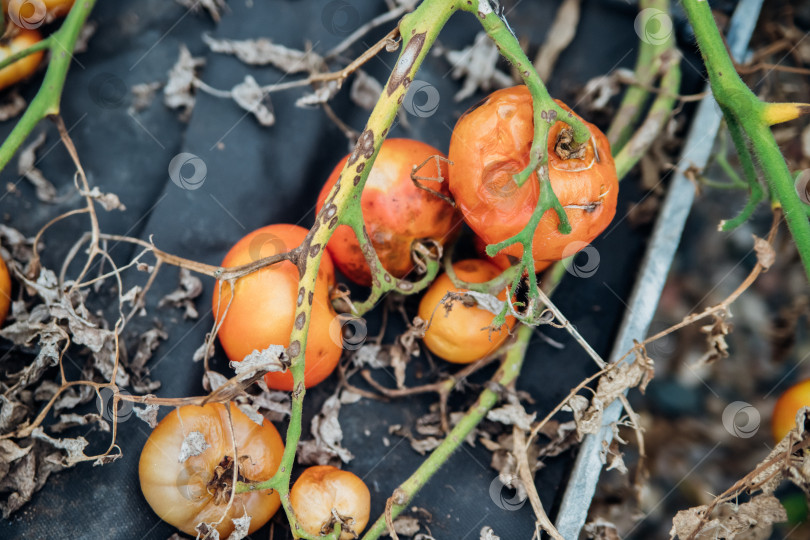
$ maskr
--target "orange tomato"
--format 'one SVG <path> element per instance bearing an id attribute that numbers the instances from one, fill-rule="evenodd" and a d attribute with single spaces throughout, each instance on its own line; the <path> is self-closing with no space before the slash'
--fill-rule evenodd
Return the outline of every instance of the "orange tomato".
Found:
<path id="1" fill-rule="evenodd" d="M 483 358 L 498 349 L 509 336 L 509 331 L 517 321 L 511 316 L 506 317 L 506 326 L 495 331 L 488 328 L 496 316 L 490 312 L 475 306 L 467 306 L 459 301 L 453 301 L 449 312 L 445 309 L 446 304 L 440 305 L 447 292 L 455 292 L 464 293 L 467 289 L 455 287 L 447 274 L 442 274 L 430 286 L 421 300 L 418 312 L 419 317 L 429 322 L 423 341 L 430 351 L 452 363 L 467 364 Z M 497 277 L 502 271 L 494 264 L 485 260 L 469 259 L 452 264 L 457 278 L 472 283 L 481 283 Z M 502 300 L 506 298 L 506 290 L 497 297 Z"/>
<path id="2" fill-rule="evenodd" d="M 361 206 L 366 227 L 373 246 L 384 268 L 396 277 L 403 277 L 414 268 L 411 252 L 412 243 L 421 239 L 431 239 L 443 245 L 456 231 L 460 222 L 459 216 L 448 202 L 414 185 L 410 175 L 414 167 L 420 165 L 434 155 L 445 156 L 439 150 L 419 141 L 395 138 L 385 140 L 370 172 L 361 197 Z M 337 266 L 350 280 L 362 285 L 371 286 L 370 271 L 355 235 L 349 226 L 341 225 L 334 232 L 327 247 Z M 323 207 L 331 190 L 337 182 L 349 156 L 345 156 L 337 165 L 321 190 L 317 203 L 318 212 Z M 447 179 L 447 165 L 442 161 L 438 170 L 434 159 L 417 171 L 418 176 Z M 449 195 L 446 179 L 442 182 L 420 180 L 421 184 L 445 195 Z M 362 164 L 355 170 L 350 170 L 345 181 L 359 181 Z"/>
<path id="3" fill-rule="evenodd" d="M 0 256 L 0 326 L 4 321 L 7 316 L 11 302 L 11 280 L 8 268 L 4 260 Z"/>
<path id="4" fill-rule="evenodd" d="M 236 281 L 233 298 L 230 286 L 226 281 L 221 284 L 221 301 L 219 285 L 214 289 L 213 308 L 218 320 L 222 320 L 218 336 L 229 360 L 239 362 L 255 350 L 262 350 L 273 344 L 288 347 L 298 301 L 310 301 L 312 305 L 311 318 L 305 354 L 305 386 L 309 388 L 321 382 L 335 369 L 342 352 L 342 346 L 330 337 L 330 325 L 337 316 L 330 303 L 329 288 L 334 282 L 334 266 L 328 253 L 323 253 L 313 296 L 307 300 L 299 290 L 299 270 L 292 262 L 282 261 L 240 278 Z M 302 227 L 288 224 L 276 224 L 261 228 L 245 236 L 231 248 L 222 263 L 222 267 L 234 267 L 292 249 L 301 244 L 308 231 Z M 289 391 L 293 390 L 293 379 L 290 371 L 269 373 L 264 377 L 270 388 Z"/>
<path id="5" fill-rule="evenodd" d="M 775 404 L 772 419 L 772 431 L 775 443 L 781 441 L 796 424 L 796 415 L 802 407 L 810 407 L 810 379 L 806 379 L 788 388 L 779 398 Z"/>
<path id="6" fill-rule="evenodd" d="M 311 535 L 318 535 L 332 531 L 334 523 L 332 513 L 332 508 L 351 529 L 352 533 L 343 528 L 340 536 L 340 540 L 351 540 L 364 529 L 368 522 L 370 513 L 370 492 L 362 480 L 351 472 L 341 470 L 331 466 L 314 466 L 306 469 L 296 481 L 290 492 L 290 500 L 293 511 L 299 523 L 305 532 Z"/>
<path id="7" fill-rule="evenodd" d="M 32 75 L 36 70 L 44 55 L 44 51 L 38 51 L 16 61 L 0 70 L 0 89 L 7 88 Z M 40 41 L 42 38 L 40 33 L 36 30 L 30 30 L 20 29 L 13 36 L 0 40 L 0 61 L 5 59 L 22 50 L 26 49 Z"/>
<path id="8" fill-rule="evenodd" d="M 140 485 L 147 502 L 159 517 L 187 534 L 196 535 L 195 527 L 201 522 L 213 523 L 223 518 L 217 529 L 221 538 L 226 538 L 234 529 L 232 519 L 242 517 L 246 511 L 251 518 L 249 530 L 253 532 L 265 524 L 281 506 L 278 494 L 270 490 L 236 494 L 232 506 L 228 507 L 234 462 L 232 436 L 236 444 L 239 466 L 238 473 L 248 481 L 263 481 L 272 477 L 279 466 L 284 449 L 282 439 L 274 426 L 265 419 L 261 427 L 250 419 L 234 404 L 230 404 L 233 431 L 226 407 L 220 403 L 210 403 L 203 406 L 190 405 L 177 408 L 168 414 L 151 433 L 141 453 L 139 464 Z M 181 450 L 196 438 L 200 443 L 201 452 L 194 456 Z"/>
<path id="9" fill-rule="evenodd" d="M 525 85 L 495 91 L 484 102 L 463 115 L 454 128 L 449 153 L 450 190 L 466 221 L 477 235 L 488 244 L 498 243 L 519 233 L 529 221 L 538 201 L 539 187 L 535 172 L 519 189 L 512 178 L 530 162 L 529 151 L 533 137 L 532 97 Z M 554 210 L 547 211 L 538 224 L 533 237 L 533 255 L 537 271 L 582 249 L 604 230 L 615 215 L 618 191 L 618 180 L 608 141 L 599 128 L 585 122 L 592 135 L 581 158 L 562 159 L 555 150 L 559 136 L 568 125 L 558 120 L 550 129 L 547 149 L 550 184 L 564 208 L 573 231 L 565 236 L 558 231 L 559 220 Z M 516 244 L 501 250 L 501 254 L 522 257 L 522 245 Z"/>

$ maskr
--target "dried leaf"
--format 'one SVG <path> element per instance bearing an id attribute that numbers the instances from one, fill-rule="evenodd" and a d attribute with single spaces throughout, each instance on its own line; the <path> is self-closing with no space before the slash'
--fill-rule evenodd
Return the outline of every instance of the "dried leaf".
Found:
<path id="1" fill-rule="evenodd" d="M 479 32 L 476 36 L 473 44 L 459 51 L 446 50 L 445 55 L 448 61 L 453 67 L 451 75 L 454 79 L 464 78 L 464 82 L 460 91 L 456 93 L 454 97 L 455 101 L 460 101 L 471 96 L 480 89 L 486 91 L 495 88 L 510 86 L 514 84 L 510 76 L 496 68 L 497 63 L 500 58 L 500 54 L 494 42 L 489 38 L 485 32 Z"/>
<path id="2" fill-rule="evenodd" d="M 160 344 L 160 341 L 168 339 L 168 334 L 163 330 L 161 326 L 155 326 L 155 327 L 143 333 L 139 338 L 138 346 L 134 356 L 130 364 L 130 368 L 136 373 L 140 373 L 146 364 Z"/>
<path id="3" fill-rule="evenodd" d="M 259 372 L 277 372 L 284 371 L 287 366 L 285 348 L 279 345 L 271 345 L 261 351 L 255 350 L 240 362 L 230 362 L 230 365 L 234 370 L 240 382 L 249 379 L 254 376 Z"/>
<path id="4" fill-rule="evenodd" d="M 298 99 L 295 104 L 298 107 L 304 108 L 317 106 L 327 102 L 340 90 L 342 81 L 336 80 L 332 80 L 324 83 L 313 92 L 305 95 Z"/>
<path id="5" fill-rule="evenodd" d="M 784 508 L 776 497 L 770 494 L 759 494 L 748 502 L 738 505 L 727 503 L 720 505 L 713 513 L 712 519 L 708 520 L 701 526 L 701 519 L 709 508 L 705 505 L 678 512 L 673 519 L 673 526 L 670 532 L 670 538 L 678 538 L 685 539 L 694 534 L 695 540 L 764 540 L 771 537 L 773 524 L 787 521 L 787 514 Z"/>
<path id="6" fill-rule="evenodd" d="M 66 413 L 59 416 L 59 421 L 48 428 L 55 433 L 60 433 L 65 430 L 73 427 L 86 425 L 92 422 L 97 422 L 101 430 L 105 432 L 110 432 L 110 424 L 102 417 L 98 414 L 90 413 L 83 415 L 72 413 Z"/>
<path id="7" fill-rule="evenodd" d="M 203 286 L 201 280 L 185 268 L 181 268 L 179 272 L 179 288 L 163 297 L 158 304 L 158 309 L 168 304 L 185 310 L 184 315 L 184 319 L 197 319 L 199 315 L 194 304 L 193 300 L 199 296 L 203 290 Z"/>
<path id="8" fill-rule="evenodd" d="M 195 103 L 194 88 L 195 70 L 205 64 L 205 58 L 193 58 L 185 45 L 181 44 L 178 60 L 169 72 L 168 80 L 164 88 L 164 104 L 171 109 L 183 108 L 181 119 L 187 122 Z"/>
<path id="9" fill-rule="evenodd" d="M 487 420 L 501 423 L 505 425 L 513 425 L 525 431 L 531 431 L 531 425 L 534 421 L 536 417 L 536 413 L 528 414 L 520 403 L 509 403 L 491 410 L 487 414 Z"/>
<path id="10" fill-rule="evenodd" d="M 15 90 L 12 90 L 5 94 L 0 102 L 0 122 L 4 122 L 19 115 L 27 106 L 26 100 Z"/>
<path id="11" fill-rule="evenodd" d="M 492 528 L 488 526 L 483 526 L 480 532 L 479 539 L 482 540 L 501 540 L 500 537 L 495 534 Z"/>
<path id="12" fill-rule="evenodd" d="M 341 405 L 337 395 L 332 395 L 325 402 L 321 410 L 312 420 L 310 429 L 313 439 L 299 442 L 298 462 L 307 465 L 313 464 L 326 465 L 336 457 L 346 463 L 354 458 L 353 454 L 348 450 L 342 447 L 343 434 L 338 418 Z"/>
<path id="13" fill-rule="evenodd" d="M 226 540 L 241 540 L 248 536 L 251 518 L 245 510 L 245 514 L 241 517 L 232 519 L 235 528 Z"/>
<path id="14" fill-rule="evenodd" d="M 226 0 L 174 0 L 179 4 L 192 12 L 197 13 L 202 9 L 206 10 L 215 22 L 219 22 L 221 17 L 220 11 L 227 8 Z"/>
<path id="15" fill-rule="evenodd" d="M 350 89 L 350 99 L 357 105 L 366 110 L 370 110 L 375 106 L 380 95 L 383 89 L 382 85 L 374 78 L 361 70 L 357 70 L 356 74 Z"/>
<path id="16" fill-rule="evenodd" d="M 323 60 L 315 53 L 296 50 L 276 44 L 265 38 L 241 40 L 217 39 L 203 33 L 203 40 L 213 52 L 231 54 L 243 62 L 250 65 L 271 65 L 289 74 L 300 72 L 308 72 L 323 64 Z"/>
<path id="17" fill-rule="evenodd" d="M 616 525 L 601 518 L 597 517 L 594 521 L 590 522 L 585 525 L 583 530 L 590 540 L 621 540 Z"/>
<path id="18" fill-rule="evenodd" d="M 18 174 L 24 177 L 34 186 L 37 199 L 42 202 L 49 203 L 55 203 L 57 194 L 56 189 L 52 183 L 46 179 L 41 171 L 36 168 L 37 158 L 36 153 L 46 140 L 46 133 L 43 131 L 30 143 L 23 148 L 19 154 L 17 170 Z"/>
<path id="19" fill-rule="evenodd" d="M 159 81 L 148 83 L 142 83 L 134 85 L 131 89 L 133 100 L 128 110 L 129 114 L 133 115 L 147 109 L 153 101 L 157 91 L 163 86 L 163 83 Z"/>
<path id="20" fill-rule="evenodd" d="M 253 114 L 261 126 L 272 126 L 275 122 L 275 117 L 271 108 L 271 104 L 269 96 L 258 84 L 252 76 L 246 75 L 244 81 L 232 89 L 231 95 L 235 102 L 243 109 Z"/>
<path id="21" fill-rule="evenodd" d="M 99 203 L 106 211 L 118 210 L 125 211 L 126 209 L 125 205 L 121 203 L 117 195 L 113 193 L 102 193 L 96 185 L 88 192 L 80 191 L 80 195 L 88 197 Z"/>
<path id="22" fill-rule="evenodd" d="M 184 437 L 178 457 L 178 462 L 183 463 L 190 457 L 199 455 L 209 448 L 210 448 L 210 444 L 206 440 L 204 435 L 198 431 L 193 431 Z"/>
<path id="23" fill-rule="evenodd" d="M 411 537 L 418 533 L 421 527 L 418 519 L 411 516 L 398 516 L 393 522 L 395 532 L 399 535 Z M 388 536 L 392 536 L 389 533 Z"/>
<path id="24" fill-rule="evenodd" d="M 752 235 L 754 239 L 754 248 L 757 258 L 758 263 L 766 270 L 768 270 L 772 266 L 775 261 L 776 255 L 774 250 L 768 241 L 755 235 Z"/>
<path id="25" fill-rule="evenodd" d="M 47 435 L 41 427 L 37 427 L 32 431 L 31 436 L 35 439 L 45 441 L 55 448 L 63 450 L 68 453 L 65 462 L 66 466 L 71 466 L 83 461 L 87 461 L 87 457 L 84 453 L 84 448 L 88 445 L 88 441 L 83 437 L 55 439 Z"/>
<path id="26" fill-rule="evenodd" d="M 146 404 L 144 408 L 138 408 L 137 406 L 133 406 L 132 410 L 138 418 L 145 422 L 153 429 L 157 426 L 157 415 L 159 408 L 159 406 L 155 404 Z"/>

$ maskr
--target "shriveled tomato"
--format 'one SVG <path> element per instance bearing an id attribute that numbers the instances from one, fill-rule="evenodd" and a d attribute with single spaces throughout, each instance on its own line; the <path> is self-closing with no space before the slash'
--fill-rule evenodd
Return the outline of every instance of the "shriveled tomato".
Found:
<path id="1" fill-rule="evenodd" d="M 424 342 L 431 352 L 452 363 L 467 364 L 483 358 L 498 349 L 509 336 L 509 330 L 515 325 L 515 319 L 508 315 L 505 326 L 495 330 L 488 329 L 496 315 L 474 305 L 469 305 L 457 300 L 440 305 L 442 300 L 448 292 L 464 293 L 466 289 L 455 287 L 447 274 L 442 274 L 430 286 L 421 300 L 418 312 L 419 317 L 429 322 L 424 338 Z M 478 259 L 467 259 L 452 265 L 458 279 L 472 283 L 481 283 L 497 277 L 502 271 L 494 263 Z M 499 295 L 500 300 L 506 299 L 506 290 Z"/>
<path id="2" fill-rule="evenodd" d="M 44 23 L 49 22 L 54 18 L 66 15 L 70 10 L 73 5 L 75 0 L 3 0 L 3 7 L 5 12 L 9 14 L 9 19 L 18 26 L 24 28 L 35 28 Z"/>
<path id="3" fill-rule="evenodd" d="M 772 418 L 772 431 L 774 439 L 777 443 L 783 439 L 787 433 L 795 427 L 796 423 L 796 415 L 802 407 L 810 407 L 810 379 L 806 379 L 788 388 L 779 398 L 774 407 Z"/>
<path id="4" fill-rule="evenodd" d="M 0 70 L 0 89 L 7 88 L 32 75 L 36 70 L 44 55 L 44 51 L 38 51 L 22 58 Z M 5 59 L 22 50 L 26 49 L 40 41 L 42 38 L 40 33 L 36 30 L 19 29 L 15 34 L 0 40 L 0 61 Z"/>
<path id="5" fill-rule="evenodd" d="M 454 234 L 461 220 L 451 205 L 441 198 L 415 186 L 410 176 L 412 171 L 433 156 L 445 156 L 442 152 L 422 142 L 406 139 L 387 139 L 383 143 L 366 182 L 361 198 L 361 206 L 366 227 L 373 246 L 384 268 L 396 277 L 403 277 L 415 267 L 410 250 L 414 242 L 421 239 L 431 239 L 443 245 Z M 370 271 L 355 235 L 349 226 L 341 225 L 335 231 L 327 246 L 338 268 L 352 281 L 367 286 L 371 284 Z M 435 160 L 431 160 L 415 173 L 419 176 L 429 178 L 442 178 L 446 181 L 418 180 L 422 185 L 447 196 L 447 166 L 443 161 L 438 168 Z M 337 182 L 349 156 L 345 156 L 337 165 L 321 190 L 317 203 L 318 212 L 323 207 L 331 190 Z M 364 163 L 349 171 L 343 182 L 358 181 Z"/>
<path id="6" fill-rule="evenodd" d="M 4 260 L 0 256 L 0 325 L 4 322 L 8 313 L 11 302 L 11 281 L 8 268 Z"/>
<path id="7" fill-rule="evenodd" d="M 234 471 L 234 462 L 238 462 L 238 473 L 245 481 L 263 481 L 272 477 L 280 464 L 284 446 L 278 431 L 269 421 L 264 420 L 261 426 L 249 418 L 233 403 L 229 405 L 233 428 L 225 404 L 210 403 L 203 406 L 190 405 L 177 408 L 168 414 L 151 433 L 140 455 L 139 472 L 141 489 L 148 503 L 159 517 L 187 534 L 196 535 L 195 527 L 201 522 L 212 523 L 222 520 L 216 527 L 221 538 L 225 538 L 235 529 L 232 519 L 241 518 L 246 512 L 251 518 L 249 530 L 253 532 L 265 524 L 281 506 L 278 494 L 270 490 L 236 494 L 232 506 L 228 507 Z M 234 460 L 233 443 L 235 439 L 237 455 Z"/>
<path id="8" fill-rule="evenodd" d="M 519 233 L 528 223 L 538 201 L 539 187 L 535 172 L 519 189 L 513 179 L 530 161 L 529 151 L 533 138 L 532 99 L 525 85 L 495 91 L 484 102 L 463 115 L 454 128 L 449 151 L 450 167 L 450 190 L 467 223 L 488 244 L 498 243 Z M 608 141 L 602 132 L 591 124 L 585 123 L 593 136 L 581 153 L 571 149 L 571 130 L 563 121 L 557 121 L 550 129 L 547 149 L 550 183 L 564 209 L 573 230 L 567 236 L 558 231 L 559 219 L 554 210 L 547 211 L 538 224 L 533 237 L 533 254 L 537 271 L 544 269 L 553 262 L 574 254 L 596 238 L 607 226 L 615 215 L 618 191 L 618 180 Z M 522 245 L 515 244 L 499 252 L 519 258 L 522 254 Z"/>
<path id="9" fill-rule="evenodd" d="M 290 499 L 293 511 L 299 523 L 305 532 L 311 535 L 317 535 L 332 531 L 335 523 L 334 511 L 343 523 L 340 540 L 351 540 L 364 529 L 368 522 L 370 511 L 370 491 L 362 480 L 353 473 L 330 466 L 314 466 L 306 469 L 296 481 L 290 492 Z"/>
<path id="10" fill-rule="evenodd" d="M 303 298 L 304 293 L 299 291 L 299 269 L 290 261 L 282 261 L 240 278 L 236 282 L 232 302 L 230 284 L 222 282 L 220 298 L 219 285 L 214 289 L 213 308 L 219 321 L 224 315 L 218 336 L 229 359 L 235 362 L 241 361 L 255 350 L 260 351 L 273 344 L 288 347 L 298 301 L 312 302 L 309 331 L 305 353 L 305 386 L 309 388 L 321 382 L 334 370 L 343 351 L 338 341 L 330 338 L 329 326 L 337 316 L 329 301 L 329 288 L 334 282 L 334 266 L 328 253 L 323 253 L 313 297 Z M 308 230 L 296 225 L 277 224 L 264 227 L 250 233 L 237 242 L 223 260 L 222 267 L 234 267 L 293 249 L 304 240 Z M 269 373 L 264 377 L 270 388 L 289 391 L 293 389 L 293 379 L 290 371 Z"/>

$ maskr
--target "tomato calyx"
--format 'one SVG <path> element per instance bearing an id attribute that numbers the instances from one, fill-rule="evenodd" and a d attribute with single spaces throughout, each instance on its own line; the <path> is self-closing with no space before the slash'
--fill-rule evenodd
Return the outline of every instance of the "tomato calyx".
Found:
<path id="1" fill-rule="evenodd" d="M 236 477 L 237 482 L 250 482 L 250 480 L 243 476 L 238 470 L 238 466 L 231 456 L 225 455 L 218 465 L 215 468 L 211 479 L 206 486 L 208 493 L 212 495 L 214 500 L 214 504 L 219 505 L 226 504 L 230 500 L 233 489 L 234 475 L 234 468 L 237 465 Z M 249 456 L 243 455 L 238 457 L 238 461 L 240 464 L 249 459 Z"/>
<path id="2" fill-rule="evenodd" d="M 355 538 L 359 538 L 359 535 L 353 530 L 352 526 L 354 525 L 355 521 L 354 517 L 340 515 L 336 508 L 332 508 L 330 514 L 331 516 L 329 520 L 322 525 L 320 532 L 322 535 L 326 535 L 334 531 L 336 525 L 339 524 L 341 533 L 347 533 L 352 534 Z"/>
<path id="3" fill-rule="evenodd" d="M 574 130 L 570 127 L 566 127 L 559 131 L 554 148 L 556 154 L 563 160 L 574 159 L 581 159 L 585 157 L 587 148 L 587 143 L 576 143 L 574 135 Z"/>

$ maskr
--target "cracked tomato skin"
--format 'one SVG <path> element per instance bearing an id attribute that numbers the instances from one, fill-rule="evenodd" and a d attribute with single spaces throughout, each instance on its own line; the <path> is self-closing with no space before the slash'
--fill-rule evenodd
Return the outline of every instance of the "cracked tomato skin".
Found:
<path id="1" fill-rule="evenodd" d="M 208 485 L 215 477 L 216 470 L 226 457 L 233 459 L 232 433 L 240 459 L 239 474 L 248 481 L 263 481 L 272 477 L 279 466 L 284 449 L 282 440 L 274 425 L 264 419 L 261 427 L 250 419 L 233 403 L 229 404 L 233 427 L 231 432 L 228 411 L 222 403 L 210 403 L 203 406 L 189 405 L 175 408 L 155 427 L 142 450 L 139 463 L 139 476 L 141 489 L 148 503 L 160 518 L 189 535 L 196 536 L 195 526 L 201 522 L 217 522 L 227 507 L 227 499 L 216 501 L 216 490 L 211 490 Z M 246 511 L 251 518 L 249 532 L 253 532 L 263 526 L 276 512 L 281 505 L 277 492 L 266 490 L 235 495 L 233 504 L 217 528 L 221 538 L 225 538 L 235 529 L 231 519 L 242 517 Z M 200 433 L 208 446 L 199 455 L 191 455 L 183 463 L 179 461 L 184 440 L 193 432 Z"/>
<path id="2" fill-rule="evenodd" d="M 0 90 L 9 87 L 31 76 L 36 70 L 44 55 L 44 51 L 38 51 L 16 61 L 0 70 Z M 0 60 L 4 60 L 12 55 L 37 43 L 42 39 L 41 34 L 36 30 L 18 29 L 15 35 L 9 38 L 3 38 L 0 42 Z"/>
<path id="3" fill-rule="evenodd" d="M 234 296 L 230 306 L 231 288 L 227 282 L 221 283 L 222 297 L 220 302 L 219 282 L 215 288 L 212 303 L 218 322 L 224 314 L 218 337 L 229 359 L 238 363 L 255 350 L 262 350 L 273 344 L 288 347 L 298 300 L 309 301 L 299 289 L 299 274 L 297 266 L 285 260 L 239 278 L 236 283 Z M 337 316 L 330 303 L 329 290 L 334 283 L 334 266 L 328 253 L 323 253 L 312 298 L 311 318 L 305 354 L 305 387 L 311 388 L 329 376 L 337 365 L 342 352 L 340 341 L 331 339 L 329 328 Z M 290 250 L 301 244 L 308 231 L 300 226 L 288 224 L 274 224 L 253 231 L 237 242 L 228 253 L 222 263 L 223 267 L 234 267 Z M 294 388 L 292 374 L 286 371 L 266 373 L 265 380 L 271 389 L 290 391 Z"/>
<path id="4" fill-rule="evenodd" d="M 528 223 L 538 201 L 539 187 L 536 173 L 532 174 L 523 186 L 518 188 L 511 177 L 528 166 L 533 133 L 532 99 L 525 85 L 495 91 L 480 104 L 466 112 L 458 121 L 452 134 L 449 152 L 450 191 L 469 226 L 487 244 L 498 243 L 518 234 Z M 565 209 L 573 231 L 566 236 L 558 231 L 559 219 L 553 210 L 547 211 L 538 224 L 533 237 L 533 255 L 537 272 L 584 248 L 604 230 L 615 215 L 618 192 L 618 180 L 608 141 L 604 134 L 593 125 L 585 122 L 592 135 L 583 158 L 562 159 L 554 150 L 560 132 L 568 125 L 558 120 L 550 129 L 547 151 L 549 156 L 549 176 L 552 188 Z M 502 250 L 498 253 L 520 259 L 523 246 L 516 244 Z"/>
<path id="5" fill-rule="evenodd" d="M 429 145 L 415 140 L 394 138 L 385 140 L 369 174 L 361 198 L 361 206 L 366 227 L 373 246 L 384 268 L 398 278 L 404 277 L 415 267 L 410 253 L 413 242 L 420 239 L 431 239 L 443 245 L 456 234 L 461 221 L 457 213 L 448 202 L 414 185 L 410 176 L 412 169 L 435 155 L 445 157 L 443 153 Z M 354 282 L 366 286 L 371 285 L 370 270 L 352 229 L 347 225 L 339 225 L 327 246 L 338 269 Z M 336 183 L 349 157 L 345 156 L 337 165 L 321 190 L 317 203 L 318 212 L 323 207 L 330 192 Z M 418 176 L 447 179 L 447 164 L 442 161 L 438 170 L 434 159 L 418 170 Z M 448 196 L 447 181 L 440 182 L 420 180 L 423 185 Z M 363 169 L 350 168 L 343 182 L 351 182 Z"/>
<path id="6" fill-rule="evenodd" d="M 465 292 L 465 289 L 455 287 L 448 275 L 444 273 L 433 282 L 420 301 L 418 316 L 429 323 L 424 338 L 424 343 L 431 352 L 452 363 L 468 364 L 483 358 L 498 349 L 509 336 L 509 332 L 516 322 L 512 316 L 507 316 L 505 326 L 491 332 L 487 328 L 496 316 L 490 312 L 475 306 L 466 306 L 455 300 L 449 312 L 440 303 L 447 292 Z M 502 271 L 496 265 L 485 260 L 469 259 L 453 263 L 453 269 L 460 280 L 472 283 L 482 283 L 497 277 Z M 505 300 L 505 290 L 497 298 Z"/>
<path id="7" fill-rule="evenodd" d="M 0 256 L 0 326 L 4 322 L 8 313 L 11 301 L 11 290 L 12 284 L 8 268 L 4 260 Z"/>
<path id="8" fill-rule="evenodd" d="M 779 398 L 774 407 L 772 418 L 772 431 L 775 443 L 781 441 L 796 424 L 796 415 L 802 407 L 810 407 L 810 379 L 806 379 L 788 388 Z"/>
<path id="9" fill-rule="evenodd" d="M 368 523 L 370 512 L 370 491 L 362 480 L 353 473 L 330 466 L 314 466 L 306 469 L 296 481 L 290 492 L 290 502 L 299 523 L 305 532 L 314 536 L 320 535 L 322 527 L 329 525 L 332 518 L 331 509 L 335 509 L 338 515 L 346 521 L 350 518 L 354 521 L 349 523 L 354 533 L 359 534 Z M 340 536 L 340 540 L 350 540 L 357 537 L 348 531 L 343 531 Z"/>

